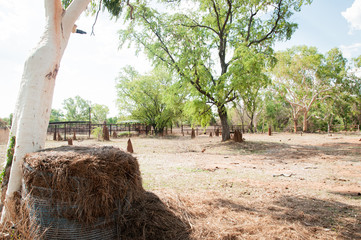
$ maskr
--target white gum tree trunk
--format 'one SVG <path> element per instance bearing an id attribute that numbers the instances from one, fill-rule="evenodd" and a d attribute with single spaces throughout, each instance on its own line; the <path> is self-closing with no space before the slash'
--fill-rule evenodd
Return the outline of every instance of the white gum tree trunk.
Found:
<path id="1" fill-rule="evenodd" d="M 5 202 L 9 201 L 15 192 L 21 189 L 22 174 L 21 167 L 22 160 L 25 154 L 44 148 L 51 109 L 55 80 L 60 66 L 60 62 L 69 39 L 71 33 L 74 29 L 74 23 L 89 4 L 90 0 L 74 0 L 65 11 L 62 7 L 61 0 L 44 0 L 46 20 L 46 27 L 40 41 L 26 61 L 16 104 L 10 137 L 15 136 L 16 140 L 15 148 Z M 1 221 L 3 223 L 7 219 L 6 206 L 2 212 Z"/>

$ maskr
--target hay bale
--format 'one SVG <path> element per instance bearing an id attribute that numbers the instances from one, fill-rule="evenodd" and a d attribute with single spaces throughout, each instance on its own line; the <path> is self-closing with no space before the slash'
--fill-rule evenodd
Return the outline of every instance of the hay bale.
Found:
<path id="1" fill-rule="evenodd" d="M 23 170 L 25 187 L 33 196 L 46 197 L 38 188 L 47 188 L 52 190 L 52 200 L 70 203 L 80 206 L 72 216 L 83 222 L 92 222 L 96 217 L 103 216 L 110 216 L 116 207 L 118 200 L 126 200 L 131 203 L 143 191 L 141 177 L 137 160 L 132 156 L 114 147 L 79 147 L 65 146 L 32 153 L 25 156 Z"/>
<path id="2" fill-rule="evenodd" d="M 118 235 L 115 217 L 122 208 L 139 199 L 144 192 L 138 162 L 134 157 L 114 147 L 79 147 L 66 146 L 57 148 L 49 149 L 25 155 L 23 169 L 24 180 L 23 185 L 23 192 L 30 200 L 30 216 L 39 226 L 39 230 L 45 230 L 45 236 L 54 239 L 67 239 L 71 235 L 81 238 L 94 239 L 113 239 Z"/>
<path id="3" fill-rule="evenodd" d="M 122 224 L 118 226 L 121 230 L 121 239 L 124 240 L 170 240 L 168 239 L 177 240 L 189 240 L 190 239 L 191 228 L 189 222 L 175 215 L 174 210 L 170 208 L 165 204 L 154 194 L 150 192 L 144 192 L 143 197 L 133 203 L 131 207 L 125 210 L 121 216 L 123 220 L 118 222 Z"/>

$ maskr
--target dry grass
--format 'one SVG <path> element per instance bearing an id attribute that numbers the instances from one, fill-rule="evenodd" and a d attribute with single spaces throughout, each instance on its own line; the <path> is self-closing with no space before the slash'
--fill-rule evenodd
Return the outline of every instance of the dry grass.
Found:
<path id="1" fill-rule="evenodd" d="M 193 140 L 189 137 L 169 136 L 164 138 L 144 137 L 132 138 L 133 147 L 140 166 L 144 188 L 159 196 L 161 208 L 152 203 L 158 198 L 137 204 L 142 211 L 136 210 L 130 215 L 137 216 L 144 222 L 144 218 L 156 220 L 153 213 L 166 211 L 166 215 L 173 216 L 183 228 L 185 235 L 179 239 L 191 238 L 196 239 L 361 239 L 361 144 L 359 135 L 336 135 L 332 136 L 312 134 L 297 135 L 289 134 L 277 134 L 270 136 L 259 134 L 252 135 L 246 134 L 244 143 L 222 142 L 216 137 L 200 136 Z M 105 142 L 96 142 L 101 145 L 111 145 L 125 149 L 128 139 L 123 138 Z M 151 240 L 152 233 L 161 226 L 141 230 L 142 235 L 137 235 L 136 240 L 148 235 Z M 73 142 L 79 146 L 93 144 L 94 141 L 85 140 Z M 46 146 L 51 147 L 59 146 L 59 142 L 48 141 Z M 187 234 L 187 224 L 191 227 L 190 237 Z M 162 226 L 166 224 L 160 220 Z"/>

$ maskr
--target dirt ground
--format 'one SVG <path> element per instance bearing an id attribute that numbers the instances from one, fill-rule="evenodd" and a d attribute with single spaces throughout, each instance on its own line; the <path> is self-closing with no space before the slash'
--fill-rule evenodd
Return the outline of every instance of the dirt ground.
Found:
<path id="1" fill-rule="evenodd" d="M 179 216 L 186 219 L 192 227 L 192 236 L 196 239 L 361 239 L 361 134 L 337 135 L 332 136 L 317 134 L 276 134 L 270 136 L 263 134 L 244 134 L 246 141 L 242 143 L 236 143 L 232 141 L 222 142 L 220 137 L 199 136 L 192 140 L 189 136 L 169 136 L 161 138 L 151 137 L 135 137 L 131 138 L 136 156 L 140 164 L 144 187 L 158 195 L 167 205 L 177 211 Z M 76 140 L 73 145 L 113 145 L 125 150 L 128 138 L 113 139 L 109 142 L 100 142 L 93 140 Z M 47 141 L 46 147 L 65 146 L 66 142 Z M 6 145 L 0 145 L 0 161 L 4 160 Z"/>

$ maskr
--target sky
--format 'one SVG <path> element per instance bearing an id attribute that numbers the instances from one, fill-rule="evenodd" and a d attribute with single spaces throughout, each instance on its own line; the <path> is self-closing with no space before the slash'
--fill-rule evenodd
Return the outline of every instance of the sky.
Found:
<path id="1" fill-rule="evenodd" d="M 57 77 L 53 100 L 53 108 L 61 110 L 64 99 L 79 96 L 94 103 L 103 104 L 109 107 L 110 111 L 109 117 L 117 116 L 115 80 L 122 68 L 128 65 L 135 67 L 140 73 L 145 73 L 151 70 L 151 65 L 142 54 L 135 56 L 135 50 L 126 48 L 118 49 L 119 39 L 118 30 L 125 26 L 122 20 L 111 20 L 107 12 L 101 12 L 95 27 L 95 36 L 89 35 L 94 21 L 94 17 L 83 14 L 76 23 L 79 29 L 86 31 L 87 35 L 72 34 L 64 54 Z M 43 0 L 30 1 L 26 0 L 11 1 L 7 0 L 0 0 L 0 118 L 7 117 L 13 112 L 21 79 L 24 63 L 30 52 L 37 44 L 43 31 L 45 22 Z M 337 46 L 348 59 L 361 55 L 361 0 L 313 0 L 312 5 L 303 7 L 300 13 L 296 13 L 291 19 L 298 24 L 298 29 L 289 41 L 275 44 L 275 50 L 284 50 L 296 45 L 316 46 L 322 54 Z"/>

